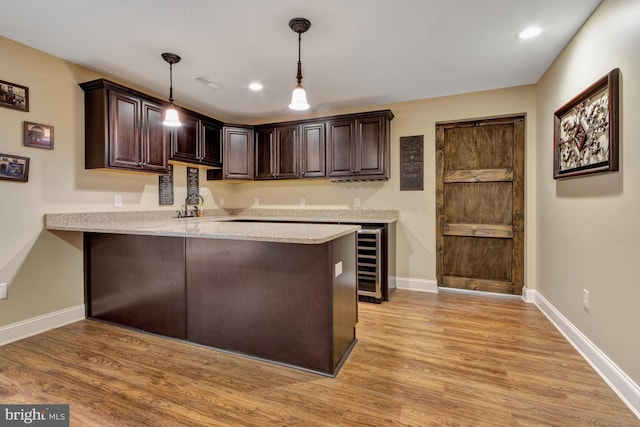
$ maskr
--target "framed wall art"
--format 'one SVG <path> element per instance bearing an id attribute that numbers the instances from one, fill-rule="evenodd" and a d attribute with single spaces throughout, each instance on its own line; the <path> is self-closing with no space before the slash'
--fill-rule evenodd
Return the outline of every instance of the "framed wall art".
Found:
<path id="1" fill-rule="evenodd" d="M 52 126 L 34 123 L 24 121 L 24 146 L 47 149 L 52 150 L 54 141 L 53 136 L 54 128 Z"/>
<path id="2" fill-rule="evenodd" d="M 4 154 L 0 154 L 0 179 L 22 182 L 28 182 L 29 165 L 30 159 L 26 157 L 17 156 Z"/>
<path id="3" fill-rule="evenodd" d="M 555 112 L 554 161 L 554 179 L 559 179 L 603 172 L 617 171 L 619 166 L 619 69 L 616 68 L 600 79 Z"/>
<path id="4" fill-rule="evenodd" d="M 28 88 L 26 87 L 0 80 L 0 106 L 27 112 L 29 111 L 29 99 Z"/>

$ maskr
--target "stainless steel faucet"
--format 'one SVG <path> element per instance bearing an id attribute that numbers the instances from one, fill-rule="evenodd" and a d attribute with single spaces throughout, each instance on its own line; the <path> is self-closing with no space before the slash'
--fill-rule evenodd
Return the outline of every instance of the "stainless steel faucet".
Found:
<path id="1" fill-rule="evenodd" d="M 190 214 L 188 210 L 189 200 L 191 196 L 192 195 L 188 195 L 185 199 L 184 206 L 184 211 L 180 210 L 179 212 L 178 210 L 178 218 L 198 217 L 199 215 L 199 211 L 198 204 L 195 204 L 193 209 L 191 213 Z M 204 205 L 204 200 L 202 196 L 198 194 L 197 196 L 202 205 L 203 203 Z"/>

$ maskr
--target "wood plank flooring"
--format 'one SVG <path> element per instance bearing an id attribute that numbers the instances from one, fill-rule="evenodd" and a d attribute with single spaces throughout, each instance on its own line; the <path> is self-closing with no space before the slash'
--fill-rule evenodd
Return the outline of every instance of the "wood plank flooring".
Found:
<path id="1" fill-rule="evenodd" d="M 335 379 L 132 331 L 88 319 L 0 347 L 0 403 L 70 403 L 71 426 L 492 426 L 640 426 L 640 421 L 534 306 L 519 301 L 445 293 L 435 294 L 398 291 L 393 301 L 381 305 L 365 303 L 359 304 L 358 344 Z"/>

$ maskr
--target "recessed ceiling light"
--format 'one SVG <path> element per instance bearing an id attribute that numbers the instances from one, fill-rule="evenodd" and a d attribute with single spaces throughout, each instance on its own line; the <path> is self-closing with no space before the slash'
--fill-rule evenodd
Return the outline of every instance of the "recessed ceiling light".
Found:
<path id="1" fill-rule="evenodd" d="M 263 89 L 263 85 L 258 82 L 252 82 L 249 86 L 250 89 L 254 91 L 259 91 Z"/>
<path id="2" fill-rule="evenodd" d="M 521 39 L 529 39 L 538 36 L 542 31 L 541 27 L 533 26 L 524 29 L 520 31 L 516 34 L 516 38 Z"/>

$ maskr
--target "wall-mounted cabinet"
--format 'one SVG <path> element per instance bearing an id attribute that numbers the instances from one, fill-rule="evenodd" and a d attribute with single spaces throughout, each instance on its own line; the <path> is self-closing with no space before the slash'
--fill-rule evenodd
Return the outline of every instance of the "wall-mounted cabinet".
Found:
<path id="1" fill-rule="evenodd" d="M 80 84 L 85 93 L 85 169 L 97 168 L 150 173 L 168 173 L 167 151 L 169 135 L 162 123 L 165 105 L 150 97 L 104 79 L 100 79 Z"/>
<path id="2" fill-rule="evenodd" d="M 322 178 L 326 176 L 326 136 L 325 132 L 326 126 L 325 122 L 309 122 L 300 125 L 300 178 Z"/>
<path id="3" fill-rule="evenodd" d="M 299 149 L 298 128 L 298 124 L 289 124 L 291 125 L 259 127 L 255 128 L 255 180 L 270 179 L 294 179 L 300 177 L 299 170 L 299 162 L 298 153 Z"/>
<path id="4" fill-rule="evenodd" d="M 328 177 L 333 181 L 350 180 L 385 180 L 389 178 L 390 166 L 390 125 L 393 115 L 390 110 L 339 117 L 327 121 L 327 151 Z"/>
<path id="5" fill-rule="evenodd" d="M 254 131 L 252 127 L 248 126 L 224 126 L 223 131 L 223 179 L 230 179 L 251 180 L 254 176 L 254 165 L 253 161 L 254 157 Z M 207 179 L 218 179 L 214 171 L 208 172 Z"/>
<path id="6" fill-rule="evenodd" d="M 170 140 L 170 161 L 191 164 L 208 167 L 222 167 L 223 162 L 222 131 L 222 123 L 212 119 L 202 116 L 196 114 L 184 109 L 180 109 L 179 112 L 182 126 L 172 129 Z"/>

